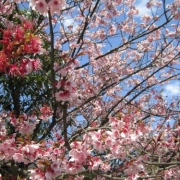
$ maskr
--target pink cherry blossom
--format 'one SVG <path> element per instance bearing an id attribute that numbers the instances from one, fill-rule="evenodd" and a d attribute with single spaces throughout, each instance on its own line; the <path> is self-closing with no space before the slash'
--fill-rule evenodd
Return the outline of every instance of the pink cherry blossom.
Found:
<path id="1" fill-rule="evenodd" d="M 51 0 L 48 4 L 49 7 L 53 14 L 54 13 L 60 14 L 60 12 L 64 5 L 65 4 L 64 0 L 59 1 L 61 0 Z"/>
<path id="2" fill-rule="evenodd" d="M 137 9 L 138 3 L 133 0 L 108 0 L 96 1 L 32 0 L 28 1 L 24 0 L 6 0 L 0 2 L 0 78 L 0 144 L 1 174 L 0 178 L 13 179 L 51 180 L 62 179 L 73 180 L 92 179 L 96 180 L 115 179 L 155 179 L 160 178 L 180 180 L 179 155 L 179 143 L 180 129 L 179 114 L 180 110 L 179 103 L 179 96 L 176 84 L 180 78 L 179 67 L 179 38 L 180 32 L 179 21 L 179 0 L 175 0 L 167 2 L 158 0 L 151 0 L 147 1 L 148 14 L 142 14 L 142 9 Z"/>
<path id="3" fill-rule="evenodd" d="M 22 155 L 24 154 L 16 153 L 13 155 L 13 159 L 17 162 L 24 162 L 25 160 L 24 156 Z"/>
<path id="4" fill-rule="evenodd" d="M 39 12 L 40 13 L 44 15 L 46 15 L 48 10 L 48 6 L 45 0 L 33 0 L 31 1 L 32 5 L 31 3 L 32 8 L 33 8 Z"/>
<path id="5" fill-rule="evenodd" d="M 66 90 L 64 91 L 60 91 L 55 94 L 57 102 L 58 101 L 62 101 L 60 100 L 65 101 L 71 101 L 71 100 L 74 95 L 74 93 L 69 92 L 71 91 Z"/>

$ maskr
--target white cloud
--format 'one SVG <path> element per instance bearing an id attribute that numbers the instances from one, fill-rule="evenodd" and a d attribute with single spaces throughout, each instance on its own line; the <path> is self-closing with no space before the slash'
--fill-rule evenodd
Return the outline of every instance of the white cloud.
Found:
<path id="1" fill-rule="evenodd" d="M 71 31 L 75 31 L 77 27 L 77 24 L 72 17 L 67 17 L 63 19 L 62 22 L 66 31 L 70 32 Z M 71 30 L 67 27 L 71 27 L 72 29 Z"/>
<path id="2" fill-rule="evenodd" d="M 72 18 L 67 18 L 63 20 L 63 23 L 65 27 L 72 25 L 73 25 L 74 21 Z"/>
<path id="3" fill-rule="evenodd" d="M 163 96 L 173 96 L 180 95 L 180 83 L 176 82 L 173 84 L 167 84 L 164 89 Z"/>
<path id="4" fill-rule="evenodd" d="M 141 17 L 143 15 L 148 14 L 146 15 L 151 15 L 151 9 L 148 9 L 146 5 L 147 4 L 149 0 L 137 0 L 135 4 L 135 6 L 139 11 L 139 15 L 138 13 L 137 17 Z"/>

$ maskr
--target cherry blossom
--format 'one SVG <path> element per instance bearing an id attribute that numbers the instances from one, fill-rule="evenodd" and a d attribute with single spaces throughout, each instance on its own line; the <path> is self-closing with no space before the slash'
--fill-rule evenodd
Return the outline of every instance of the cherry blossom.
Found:
<path id="1" fill-rule="evenodd" d="M 30 5 L 31 5 L 33 9 L 38 11 L 39 12 L 44 15 L 46 15 L 48 10 L 48 6 L 45 0 L 32 0 Z"/>
<path id="2" fill-rule="evenodd" d="M 51 0 L 48 4 L 49 7 L 52 12 L 55 13 L 60 14 L 61 9 L 62 9 L 65 4 L 64 0 L 58 1 L 60 0 Z"/>
<path id="3" fill-rule="evenodd" d="M 0 110 L 0 179 L 22 179 L 43 180 L 62 179 L 73 180 L 92 179 L 96 180 L 115 179 L 179 179 L 179 139 L 180 133 L 179 110 L 179 95 L 165 94 L 168 83 L 172 84 L 177 82 L 180 77 L 179 66 L 179 52 L 180 48 L 178 43 L 180 31 L 179 22 L 179 0 L 174 0 L 168 4 L 161 0 L 149 0 L 146 7 L 152 10 L 140 17 L 135 0 L 70 1 L 58 0 L 19 0 L 13 1 L 7 0 L 0 2 L 0 99 L 1 103 Z"/>

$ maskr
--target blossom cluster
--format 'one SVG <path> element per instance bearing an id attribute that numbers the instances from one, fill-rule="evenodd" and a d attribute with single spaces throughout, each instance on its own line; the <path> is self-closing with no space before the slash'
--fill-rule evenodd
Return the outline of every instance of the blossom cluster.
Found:
<path id="1" fill-rule="evenodd" d="M 137 122 L 135 117 L 131 114 L 126 114 L 120 113 L 121 118 L 117 117 L 110 117 L 109 126 L 93 130 L 94 126 L 87 128 L 87 133 L 83 135 L 81 139 L 70 142 L 70 150 L 68 154 L 66 153 L 66 149 L 64 145 L 64 139 L 57 133 L 57 141 L 45 141 L 37 142 L 31 141 L 30 135 L 38 122 L 37 118 L 34 114 L 27 116 L 26 114 L 22 115 L 18 118 L 11 116 L 10 122 L 16 127 L 16 133 L 8 136 L 6 131 L 3 129 L 5 121 L 8 117 L 6 114 L 1 114 L 0 119 L 1 126 L 0 149 L 1 159 L 7 161 L 13 159 L 16 163 L 32 164 L 29 168 L 30 178 L 33 180 L 51 180 L 63 174 L 67 174 L 71 175 L 81 173 L 87 170 L 90 171 L 100 171 L 104 173 L 110 173 L 112 168 L 112 161 L 115 159 L 123 164 L 124 168 L 118 174 L 125 173 L 128 178 L 133 180 L 144 175 L 148 177 L 148 166 L 144 163 L 152 158 L 152 151 L 155 155 L 166 154 L 168 149 L 174 149 L 178 148 L 178 144 L 174 143 L 174 134 L 175 132 L 179 133 L 179 126 L 176 127 L 174 132 L 169 131 L 167 127 L 163 133 L 159 131 L 158 125 L 157 127 L 157 132 L 143 122 Z M 177 174 L 174 173 L 179 169 L 176 168 L 165 171 L 165 177 L 169 178 Z M 41 112 L 45 110 L 50 119 L 51 112 L 50 114 L 48 108 L 46 105 L 41 111 Z M 73 180 L 83 179 L 83 176 L 77 176 Z M 167 161 L 168 157 L 161 156 L 162 160 Z M 26 122 L 29 121 L 29 129 L 27 129 Z M 23 123 L 22 128 L 18 128 L 21 123 Z M 138 111 L 133 113 L 138 116 Z M 146 144 L 147 140 L 150 141 L 148 145 Z M 100 156 L 95 156 L 98 154 L 103 154 Z M 149 135 L 153 132 L 154 136 Z M 143 154 L 139 152 L 143 150 Z"/>
<path id="2" fill-rule="evenodd" d="M 40 60 L 36 58 L 37 59 L 33 59 L 28 56 L 34 55 L 40 52 L 41 50 L 41 42 L 38 36 L 33 34 L 34 28 L 33 30 L 33 25 L 30 21 L 26 21 L 21 25 L 15 25 L 10 29 L 11 28 L 4 29 L 0 28 L 2 38 L 0 41 L 1 45 L 2 43 L 2 48 L 0 51 L 0 72 L 14 76 L 20 75 L 23 76 L 30 73 L 35 70 L 39 70 L 41 66 Z"/>
<path id="3" fill-rule="evenodd" d="M 52 11 L 51 12 L 51 14 L 57 13 L 55 14 L 60 14 L 61 9 L 62 9 L 65 4 L 65 1 L 63 0 L 52 0 L 48 1 L 42 0 L 31 0 L 30 2 L 30 6 L 31 6 L 33 10 L 35 10 L 44 15 L 47 15 L 48 10 Z"/>
<path id="4" fill-rule="evenodd" d="M 140 11 L 136 6 L 135 0 L 109 0 L 95 1 L 91 0 L 81 1 L 66 1 L 67 5 L 65 9 L 65 0 L 28 0 L 31 10 L 26 15 L 26 10 L 21 12 L 24 15 L 16 14 L 22 23 L 16 25 L 4 18 L 4 14 L 8 16 L 15 5 L 21 10 L 22 4 L 18 7 L 18 3 L 24 2 L 27 7 L 27 0 L 9 0 L 0 2 L 0 9 L 6 5 L 0 16 L 0 20 L 4 20 L 7 28 L 0 29 L 0 74 L 15 76 L 24 76 L 41 68 L 41 62 L 35 57 L 41 57 L 43 65 L 42 71 L 31 81 L 21 83 L 23 87 L 19 88 L 19 83 L 5 86 L 9 81 L 0 83 L 2 89 L 0 97 L 4 102 L 5 107 L 7 102 L 11 104 L 14 111 L 0 112 L 0 167 L 2 175 L 14 174 L 20 179 L 43 180 L 62 179 L 73 180 L 94 179 L 92 180 L 123 179 L 131 180 L 159 178 L 180 180 L 180 169 L 179 164 L 180 158 L 179 151 L 180 123 L 178 123 L 179 113 L 179 98 L 173 98 L 167 101 L 160 90 L 162 83 L 179 78 L 179 47 L 177 42 L 180 29 L 177 20 L 179 16 L 179 0 L 176 0 L 166 8 L 159 0 L 149 0 L 146 7 L 152 9 L 152 14 L 145 14 L 139 19 Z M 44 46 L 47 52 L 42 54 L 40 36 L 45 39 Z M 33 18 L 32 22 L 25 20 L 28 16 Z M 33 22 L 38 27 L 38 31 L 34 30 Z M 155 8 L 164 8 L 155 12 Z M 172 128 L 171 120 L 175 122 Z M 48 13 L 49 19 L 45 18 Z"/>
<path id="5" fill-rule="evenodd" d="M 56 83 L 56 87 L 57 91 L 55 95 L 57 101 L 71 101 L 74 96 L 75 98 L 76 94 L 76 87 L 74 71 L 74 66 L 77 65 L 78 65 L 78 61 L 73 59 L 69 59 L 69 62 L 67 63 L 71 63 L 67 66 L 62 68 L 58 63 L 55 63 L 54 65 L 54 69 L 56 73 L 57 71 L 57 77 L 58 79 Z"/>

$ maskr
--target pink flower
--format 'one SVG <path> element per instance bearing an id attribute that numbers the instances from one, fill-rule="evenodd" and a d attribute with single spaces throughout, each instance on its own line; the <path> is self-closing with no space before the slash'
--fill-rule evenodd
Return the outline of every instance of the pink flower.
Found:
<path id="1" fill-rule="evenodd" d="M 45 174 L 46 180 L 51 180 L 55 177 L 55 173 L 54 169 L 48 168 L 46 173 Z"/>
<path id="2" fill-rule="evenodd" d="M 38 0 L 37 2 L 36 0 L 35 6 L 35 10 L 36 10 L 40 13 L 44 15 L 46 15 L 48 10 L 48 7 L 46 2 L 44 1 L 46 0 Z"/>
<path id="3" fill-rule="evenodd" d="M 17 162 L 24 162 L 24 158 L 23 154 L 17 153 L 16 152 L 13 156 L 13 159 Z"/>
<path id="4" fill-rule="evenodd" d="M 149 15 L 145 14 L 146 15 L 143 15 L 141 19 L 142 19 L 143 22 L 147 23 L 153 18 Z"/>
<path id="5" fill-rule="evenodd" d="M 33 154 L 39 149 L 39 145 L 35 144 L 29 144 L 31 145 L 27 145 L 22 148 L 22 151 Z"/>
<path id="6" fill-rule="evenodd" d="M 112 24 L 109 29 L 108 34 L 110 35 L 114 35 L 116 33 L 116 29 L 115 25 Z"/>
<path id="7" fill-rule="evenodd" d="M 60 167 L 60 163 L 56 162 L 54 162 L 51 164 L 51 168 L 55 171 L 59 171 Z"/>
<path id="8" fill-rule="evenodd" d="M 81 164 L 85 162 L 87 157 L 86 156 L 84 152 L 83 151 L 79 151 L 75 149 L 72 149 L 69 153 L 69 154 L 71 157 L 70 161 L 72 162 L 79 163 Z"/>
<path id="9" fill-rule="evenodd" d="M 27 74 L 30 74 L 33 70 L 33 66 L 31 61 L 29 61 L 26 65 L 26 70 Z"/>
<path id="10" fill-rule="evenodd" d="M 49 106 L 45 105 L 44 106 L 40 108 L 41 114 L 39 117 L 41 119 L 46 121 L 47 120 L 51 117 L 52 113 L 53 112 Z"/>
<path id="11" fill-rule="evenodd" d="M 27 21 L 27 19 L 23 24 L 25 30 L 32 30 L 33 28 L 33 23 L 31 21 Z"/>
<path id="12" fill-rule="evenodd" d="M 66 168 L 67 173 L 74 174 L 81 172 L 84 170 L 83 166 L 81 164 L 72 162 L 67 162 L 64 166 L 65 170 Z"/>
<path id="13" fill-rule="evenodd" d="M 18 67 L 14 64 L 10 64 L 9 67 L 9 72 L 8 72 L 10 75 L 15 76 L 21 75 L 21 71 L 19 67 Z"/>
<path id="14" fill-rule="evenodd" d="M 60 91 L 55 94 L 56 100 L 59 101 L 69 101 L 73 98 L 71 97 L 74 97 L 74 93 L 69 92 L 71 91 L 66 90 L 64 91 Z"/>
<path id="15" fill-rule="evenodd" d="M 36 169 L 31 169 L 29 170 L 30 174 L 30 179 L 35 180 L 44 180 L 45 178 L 44 172 L 40 171 L 42 170 Z"/>
<path id="16" fill-rule="evenodd" d="M 68 79 L 66 82 L 66 80 L 62 80 L 58 82 L 56 86 L 58 90 L 59 88 L 60 90 L 60 88 L 64 90 L 65 91 L 63 92 L 68 91 L 72 93 L 74 93 L 76 89 L 76 85 L 72 78 Z"/>
<path id="17" fill-rule="evenodd" d="M 30 36 L 29 39 L 30 40 L 29 44 L 24 44 L 26 45 L 25 48 L 26 46 L 26 51 L 29 53 L 35 54 L 39 52 L 40 54 L 41 48 L 41 43 L 40 39 L 36 36 L 32 37 L 34 36 Z"/>
<path id="18" fill-rule="evenodd" d="M 70 91 L 74 90 L 74 89 L 76 85 L 72 78 L 70 78 L 66 83 L 66 89 L 70 90 Z"/>
<path id="19" fill-rule="evenodd" d="M 97 157 L 92 157 L 90 163 L 89 162 L 90 168 L 89 166 L 90 170 L 97 170 L 101 167 L 100 166 L 102 163 L 101 159 L 100 159 Z"/>
<path id="20" fill-rule="evenodd" d="M 14 39 L 15 38 L 17 40 L 23 39 L 24 37 L 25 32 L 24 28 L 20 27 L 17 27 L 15 31 Z"/>
<path id="21" fill-rule="evenodd" d="M 64 69 L 60 69 L 58 72 L 58 74 L 64 76 L 65 78 L 66 74 L 67 76 L 68 70 L 67 68 L 62 68 Z"/>
<path id="22" fill-rule="evenodd" d="M 111 167 L 110 164 L 107 164 L 103 163 L 102 165 L 101 163 L 100 169 L 104 172 L 105 172 L 109 171 Z"/>
<path id="23" fill-rule="evenodd" d="M 66 83 L 66 81 L 64 80 L 62 80 L 58 82 L 56 86 L 58 90 L 59 89 L 62 87 L 63 89 Z"/>
<path id="24" fill-rule="evenodd" d="M 35 128 L 39 121 L 39 120 L 34 121 L 36 122 L 31 123 L 27 121 L 23 121 L 25 122 L 19 124 L 16 128 L 16 131 L 17 129 L 20 133 L 24 134 L 28 134 L 32 132 Z"/>
<path id="25" fill-rule="evenodd" d="M 54 65 L 53 69 L 55 70 L 53 71 L 57 71 L 60 67 L 59 64 L 55 62 Z"/>
<path id="26" fill-rule="evenodd" d="M 142 164 L 141 163 L 133 162 L 132 166 L 131 164 L 126 170 L 123 171 L 128 175 L 135 175 L 139 173 L 139 172 L 144 170 L 144 168 Z"/>
<path id="27" fill-rule="evenodd" d="M 79 66 L 80 64 L 80 62 L 79 61 L 75 59 L 73 62 L 73 63 L 75 66 Z"/>
<path id="28" fill-rule="evenodd" d="M 30 62 L 32 62 L 33 70 L 37 70 L 36 71 L 40 69 L 41 69 L 41 63 L 39 59 L 35 59 Z"/>
<path id="29" fill-rule="evenodd" d="M 51 13 L 55 13 L 60 14 L 60 10 L 61 10 L 64 4 L 64 1 L 62 0 L 51 0 L 48 4 L 49 8 L 51 9 Z"/>
<path id="30" fill-rule="evenodd" d="M 137 8 L 136 10 L 136 7 L 133 6 L 129 8 L 131 9 L 127 12 L 128 16 L 133 17 L 131 16 L 138 15 L 139 12 Z"/>
<path id="31" fill-rule="evenodd" d="M 82 145 L 82 142 L 78 141 L 75 141 L 71 143 L 70 146 L 72 150 L 73 148 L 76 149 L 81 149 Z"/>

